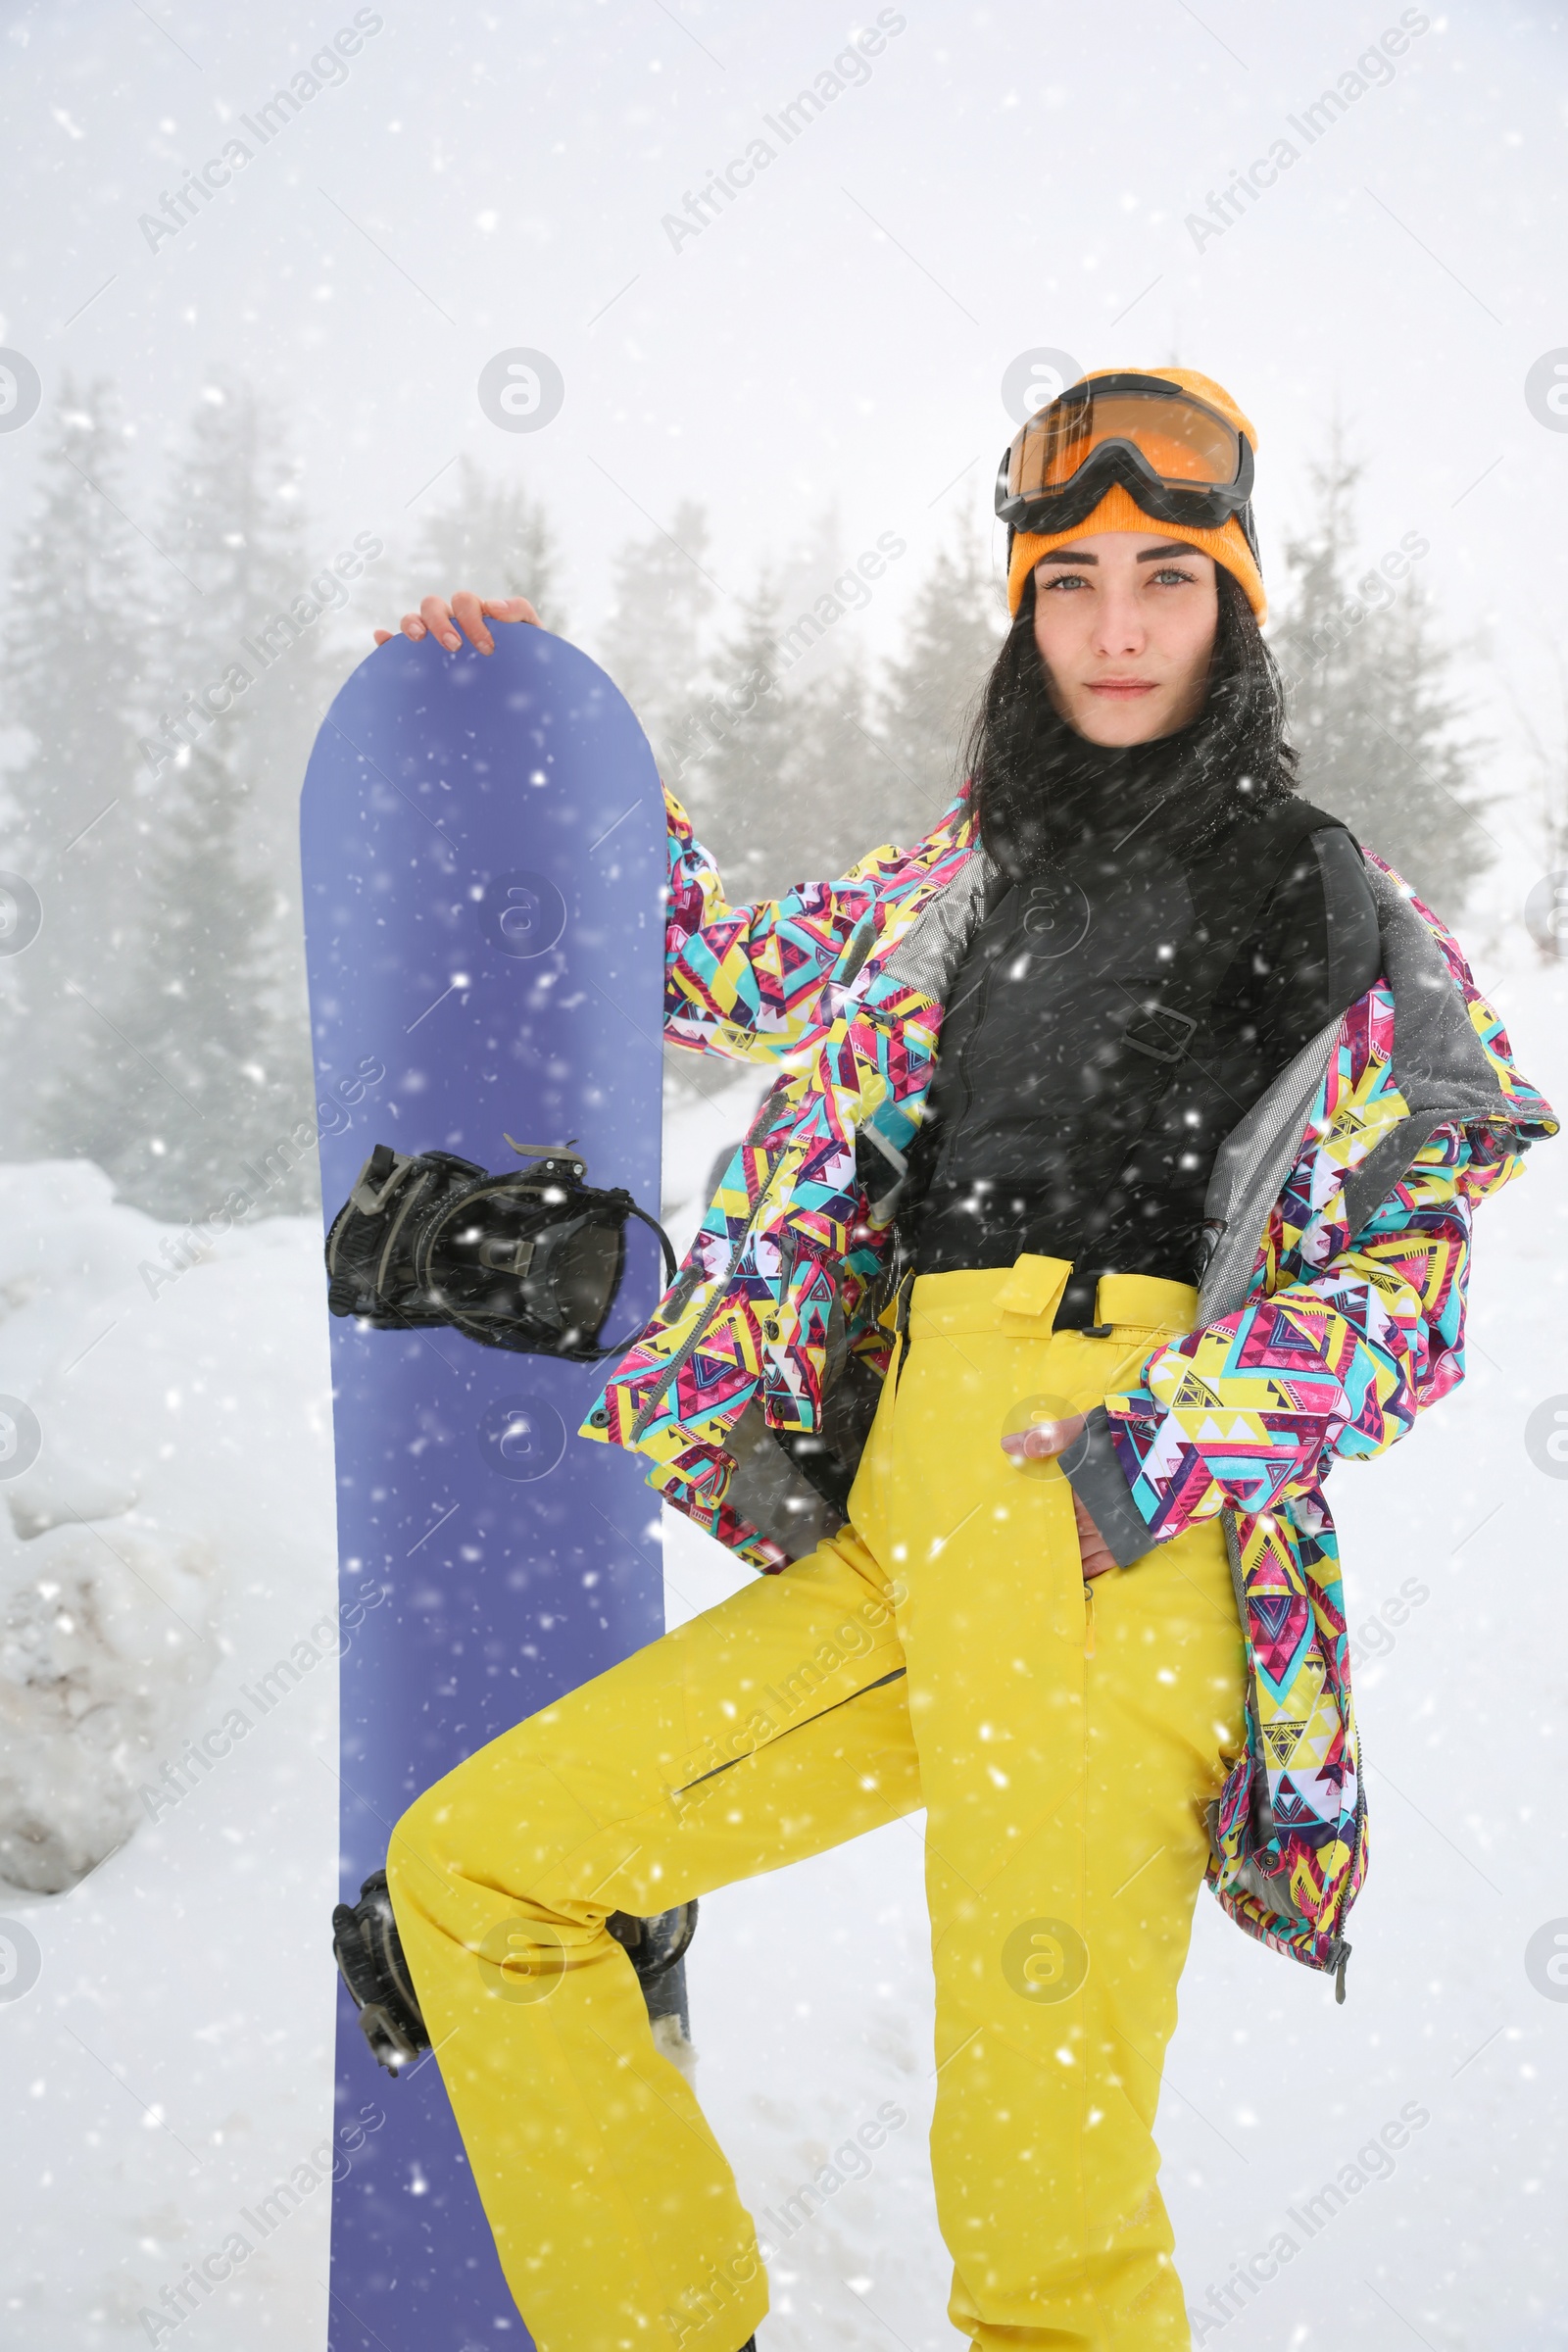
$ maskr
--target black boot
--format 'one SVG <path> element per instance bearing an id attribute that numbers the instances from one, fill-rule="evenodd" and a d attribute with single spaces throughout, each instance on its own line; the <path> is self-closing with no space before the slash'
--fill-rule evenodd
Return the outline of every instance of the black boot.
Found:
<path id="1" fill-rule="evenodd" d="M 333 1913 L 333 1950 L 341 1975 L 357 2006 L 362 2030 L 377 2062 L 395 2075 L 428 2051 L 431 2045 L 397 1931 L 384 1870 L 364 1881 L 357 1905 L 338 1904 Z M 612 1936 L 626 1949 L 636 1971 L 659 2047 L 677 2064 L 687 2068 L 692 2061 L 683 1957 L 696 1929 L 698 1906 L 695 1901 L 644 1920 L 616 1912 L 605 1922 Z"/>
<path id="2" fill-rule="evenodd" d="M 341 1974 L 359 2011 L 359 2022 L 376 2061 L 394 2075 L 431 2048 L 399 1937 L 384 1870 L 363 1882 L 358 1905 L 339 1904 L 333 1911 L 333 1951 Z"/>
<path id="3" fill-rule="evenodd" d="M 696 1900 L 643 1920 L 617 1911 L 607 1918 L 608 1931 L 625 1949 L 639 1978 L 657 2047 L 689 2077 L 697 2057 L 691 2041 L 684 1956 L 695 1933 L 699 1905 Z"/>

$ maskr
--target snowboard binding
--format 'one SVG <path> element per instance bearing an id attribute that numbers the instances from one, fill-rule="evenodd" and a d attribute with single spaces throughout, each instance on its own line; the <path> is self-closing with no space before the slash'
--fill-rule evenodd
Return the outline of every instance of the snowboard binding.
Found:
<path id="1" fill-rule="evenodd" d="M 362 2031 L 377 2063 L 395 2076 L 428 2052 L 431 2044 L 400 1940 L 384 1870 L 364 1881 L 357 1905 L 337 1904 L 332 1916 L 334 1958 L 357 2008 Z M 670 2055 L 690 2045 L 682 1962 L 697 1926 L 698 1904 L 695 1900 L 644 1920 L 616 1911 L 605 1923 L 610 1935 L 626 1950 L 641 1985 L 656 2038 Z"/>
<path id="2" fill-rule="evenodd" d="M 635 1333 L 606 1347 L 600 1340 L 625 1272 L 627 1219 L 636 1218 L 658 1236 L 668 1281 L 676 1274 L 675 1253 L 662 1227 L 626 1192 L 588 1185 L 585 1162 L 565 1147 L 520 1146 L 506 1139 L 530 1165 L 498 1175 L 442 1150 L 407 1156 L 379 1143 L 367 1158 L 348 1200 L 331 1223 L 325 1249 L 330 1312 L 391 1330 L 449 1325 L 484 1346 L 591 1363 L 621 1353 Z"/>
<path id="3" fill-rule="evenodd" d="M 363 1883 L 357 1905 L 338 1904 L 332 1914 L 334 1958 L 358 2011 L 361 2028 L 378 2064 L 394 2075 L 428 2051 L 431 2045 L 404 1955 L 392 1908 L 385 1871 L 376 1872 Z"/>

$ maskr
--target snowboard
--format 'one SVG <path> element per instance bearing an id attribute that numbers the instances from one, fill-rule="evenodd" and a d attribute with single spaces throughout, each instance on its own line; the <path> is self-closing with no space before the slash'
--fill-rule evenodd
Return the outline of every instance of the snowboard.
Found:
<path id="1" fill-rule="evenodd" d="M 329 1223 L 374 1146 L 451 1152 L 495 1171 L 522 1164 L 510 1145 L 573 1144 L 591 1185 L 623 1187 L 659 1215 L 664 823 L 655 762 L 634 715 L 609 678 L 581 652 L 534 625 L 498 624 L 492 656 L 395 637 L 365 660 L 335 698 L 315 744 L 301 798 L 302 876 L 323 1208 Z M 604 1368 L 484 1347 L 448 1327 L 397 1332 L 330 1318 L 341 1617 L 340 1847 L 342 1900 L 384 1864 L 390 1831 L 412 1798 L 491 1739 L 663 1632 L 659 1517 L 635 1457 L 577 1437 Z M 378 2069 L 339 1985 L 329 2327 L 330 2352 L 472 2352 L 524 2341 L 432 2054 L 394 2080 Z M 630 1221 L 625 1277 L 603 1338 L 636 1334 L 662 1286 L 658 1243 Z"/>

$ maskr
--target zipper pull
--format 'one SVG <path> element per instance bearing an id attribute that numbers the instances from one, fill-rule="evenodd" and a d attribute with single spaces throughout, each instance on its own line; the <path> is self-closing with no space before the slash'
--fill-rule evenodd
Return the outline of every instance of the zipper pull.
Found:
<path id="1" fill-rule="evenodd" d="M 1345 1984 L 1346 1973 L 1351 1947 L 1341 1937 L 1335 1973 L 1336 2004 L 1343 2004 L 1345 2000 Z"/>
<path id="2" fill-rule="evenodd" d="M 1084 1586 L 1086 1608 L 1085 1658 L 1092 1658 L 1095 1654 L 1095 1637 L 1096 1615 L 1092 1581 L 1086 1580 Z"/>

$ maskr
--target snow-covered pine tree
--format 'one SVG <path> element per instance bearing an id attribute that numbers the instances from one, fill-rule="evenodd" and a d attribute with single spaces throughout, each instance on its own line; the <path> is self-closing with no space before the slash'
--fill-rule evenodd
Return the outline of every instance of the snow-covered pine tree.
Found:
<path id="1" fill-rule="evenodd" d="M 832 500 L 814 514 L 804 517 L 771 569 L 778 587 L 787 634 L 794 627 L 796 646 L 805 641 L 811 673 L 846 659 L 850 633 L 835 627 L 835 607 L 840 616 L 847 608 L 832 588 L 848 567 L 839 502 Z"/>
<path id="2" fill-rule="evenodd" d="M 599 658 L 632 707 L 649 737 L 661 768 L 675 790 L 673 772 L 691 753 L 703 683 L 705 635 L 718 593 L 710 569 L 710 529 L 704 509 L 694 501 L 678 504 L 668 528 L 626 543 L 617 554 L 613 576 L 613 605 L 600 636 Z"/>
<path id="3" fill-rule="evenodd" d="M 1495 857 L 1475 773 L 1476 746 L 1459 732 L 1465 711 L 1452 684 L 1452 652 L 1440 638 L 1426 592 L 1414 574 L 1396 589 L 1376 570 L 1355 580 L 1354 489 L 1362 468 L 1347 457 L 1337 429 L 1325 460 L 1311 470 L 1317 508 L 1308 533 L 1286 544 L 1293 580 L 1275 646 L 1290 693 L 1293 737 L 1300 754 L 1299 787 L 1305 798 L 1345 819 L 1364 845 L 1386 858 L 1445 919 L 1457 920 L 1470 887 Z"/>
<path id="4" fill-rule="evenodd" d="M 794 805 L 809 815 L 809 841 L 816 863 L 801 869 L 798 850 L 788 858 L 789 880 L 839 876 L 874 849 L 888 845 L 907 847 L 928 827 L 909 823 L 908 797 L 873 729 L 874 691 L 868 662 L 853 640 L 842 658 L 798 687 L 791 701 L 793 723 L 789 774 Z"/>
<path id="5" fill-rule="evenodd" d="M 987 558 L 985 540 L 979 525 L 971 518 L 960 520 L 913 596 L 904 630 L 902 652 L 887 663 L 876 702 L 877 733 L 888 776 L 884 836 L 904 842 L 915 840 L 935 823 L 962 781 L 957 770 L 967 723 L 1007 626 L 1005 600 Z"/>
<path id="6" fill-rule="evenodd" d="M 492 476 L 467 453 L 459 457 L 454 478 L 441 486 L 446 502 L 424 518 L 410 573 L 410 601 L 433 592 L 449 598 L 459 589 L 470 589 L 486 599 L 521 595 L 533 604 L 544 625 L 556 634 L 568 635 L 559 540 L 545 508 L 521 484 Z"/>
<path id="7" fill-rule="evenodd" d="M 218 1036 L 243 1029 L 249 1075 L 228 1103 L 232 1164 L 255 1159 L 310 1114 L 313 1092 L 298 876 L 298 792 L 314 738 L 344 665 L 333 644 L 334 620 L 348 593 L 318 550 L 313 552 L 283 425 L 247 384 L 215 369 L 200 396 L 164 503 L 163 537 L 195 586 L 167 638 L 172 710 L 189 710 L 179 678 L 229 710 L 198 734 L 190 715 L 181 731 L 204 755 L 166 792 L 172 771 L 161 756 L 151 762 L 160 780 L 150 811 L 158 877 L 167 889 L 177 889 L 182 856 L 196 878 L 227 862 L 233 904 L 246 923 L 209 941 L 205 987 Z M 133 1199 L 172 1211 L 200 1211 L 214 1165 L 200 1137 L 185 1151 L 172 1132 L 136 1181 L 125 1171 Z M 315 1167 L 307 1157 L 292 1182 L 266 1195 L 269 1210 L 294 1209 L 315 1201 Z M 220 768 L 224 778 L 207 840 L 193 800 Z M 158 940 L 148 933 L 155 984 L 164 967 Z M 181 1194 L 187 1175 L 203 1187 L 199 1198 Z"/>
<path id="8" fill-rule="evenodd" d="M 807 677 L 773 576 L 765 571 L 740 605 L 738 625 L 722 640 L 678 754 L 665 768 L 666 782 L 688 808 L 703 841 L 716 859 L 732 903 L 776 895 L 793 884 L 840 875 L 868 850 L 892 838 L 879 802 L 883 765 L 870 736 L 870 693 L 863 661 L 853 647 Z"/>
<path id="9" fill-rule="evenodd" d="M 722 637 L 692 718 L 665 770 L 665 782 L 686 807 L 724 877 L 729 897 L 735 903 L 777 892 L 790 881 L 823 873 L 808 814 L 791 799 L 798 722 L 782 681 L 779 637 L 782 610 L 777 584 L 765 570 L 739 604 L 736 624 Z"/>
<path id="10" fill-rule="evenodd" d="M 188 693 L 230 705 L 235 721 L 222 745 L 249 799 L 239 838 L 259 852 L 269 876 L 294 906 L 298 895 L 298 789 L 323 710 L 343 672 L 330 633 L 349 591 L 331 572 L 324 549 L 311 550 L 297 468 L 289 457 L 283 424 L 249 385 L 215 368 L 197 402 L 163 501 L 160 536 L 192 587 L 163 610 L 170 615 L 162 631 L 172 712 L 189 711 Z M 164 769 L 155 750 L 149 772 Z"/>
<path id="11" fill-rule="evenodd" d="M 287 1140 L 291 1127 L 310 1114 L 310 1092 L 285 1102 L 278 1084 L 279 1042 L 271 931 L 272 892 L 242 841 L 249 813 L 239 738 L 245 721 L 228 718 L 177 757 L 164 773 L 146 827 L 141 875 L 146 918 L 123 988 L 114 1000 L 112 1032 L 94 1053 L 77 1118 L 77 1149 L 114 1172 L 122 1197 L 170 1220 L 210 1216 L 236 1187 L 262 1214 L 297 1207 L 314 1195 L 314 1153 Z"/>
<path id="12" fill-rule="evenodd" d="M 24 876 L 42 902 L 42 927 L 24 954 L 0 957 L 0 1064 L 8 1112 L 0 1150 L 15 1159 L 75 1152 L 85 1061 L 118 987 L 140 898 L 132 790 L 149 636 L 141 546 L 125 514 L 134 502 L 125 482 L 127 437 L 111 384 L 101 380 L 81 388 L 65 377 L 33 510 L 17 534 L 0 643 L 5 723 L 22 741 L 5 782 L 0 827 L 0 867 Z M 176 575 L 161 563 L 159 590 Z"/>
<path id="13" fill-rule="evenodd" d="M 337 669 L 326 636 L 334 584 L 313 596 L 306 530 L 280 427 L 248 387 L 216 375 L 205 387 L 165 499 L 159 533 L 186 587 L 163 602 L 155 649 L 160 670 L 134 786 L 143 863 L 136 917 L 85 1065 L 90 1104 L 77 1146 L 111 1169 L 124 1198 L 165 1217 L 203 1216 L 311 1114 L 313 1092 L 297 877 L 297 799 L 300 779 Z M 259 1188 L 267 1212 L 305 1207 L 316 1198 L 313 1157 L 295 1152 L 285 1181 Z"/>
<path id="14" fill-rule="evenodd" d="M 793 829 L 787 877 L 792 881 L 842 874 L 873 848 L 912 841 L 924 827 L 910 825 L 900 774 L 876 738 L 870 665 L 858 622 L 873 592 L 847 556 L 838 508 L 830 505 L 802 531 L 778 570 L 780 681 L 791 716 L 790 748 L 783 778 Z M 818 860 L 807 873 L 797 863 L 800 840 L 808 840 Z"/>

